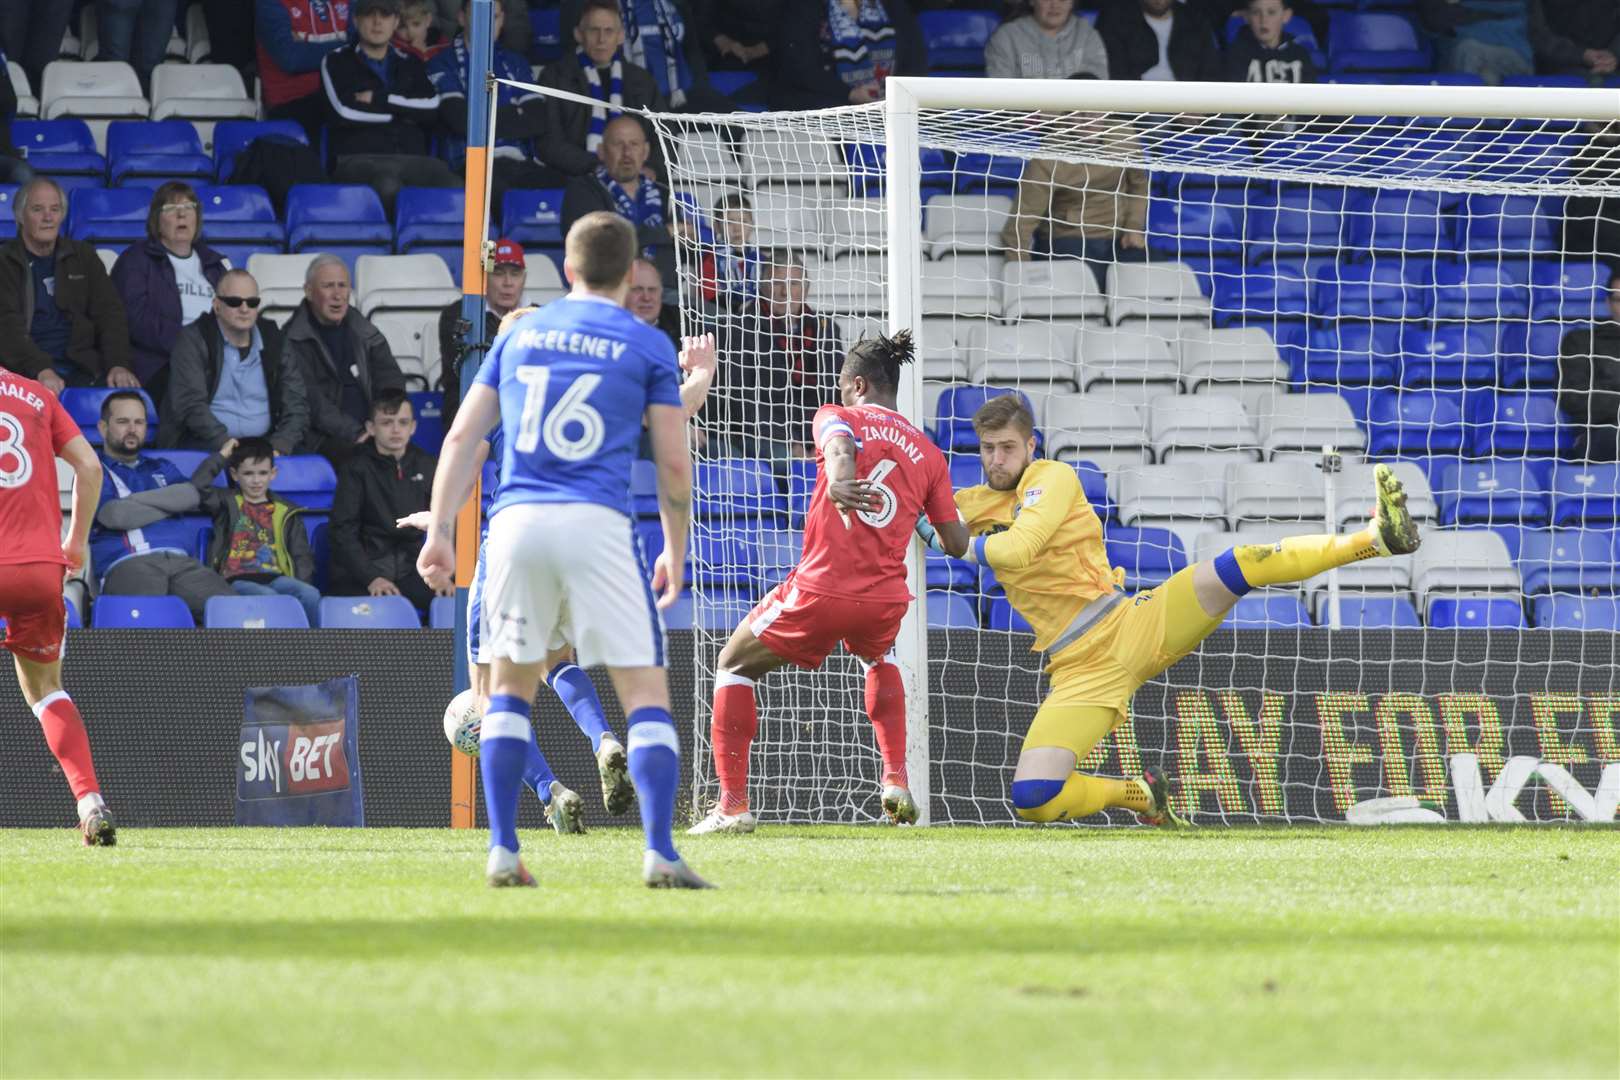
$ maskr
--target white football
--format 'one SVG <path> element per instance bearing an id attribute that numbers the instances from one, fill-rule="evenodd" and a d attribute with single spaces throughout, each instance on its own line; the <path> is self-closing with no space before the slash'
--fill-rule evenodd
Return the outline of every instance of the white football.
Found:
<path id="1" fill-rule="evenodd" d="M 479 756 L 482 709 L 480 698 L 473 690 L 469 689 L 457 694 L 444 711 L 443 722 L 445 736 L 454 749 L 470 756 Z"/>

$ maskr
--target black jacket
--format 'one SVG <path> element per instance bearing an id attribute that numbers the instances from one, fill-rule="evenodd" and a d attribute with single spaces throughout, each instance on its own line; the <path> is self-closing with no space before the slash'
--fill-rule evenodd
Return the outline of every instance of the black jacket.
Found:
<path id="1" fill-rule="evenodd" d="M 781 7 L 777 33 L 770 43 L 770 61 L 774 68 L 771 103 L 775 109 L 811 109 L 848 105 L 850 88 L 839 77 L 833 59 L 822 38 L 826 22 L 826 4 L 820 0 L 799 0 Z M 896 68 L 892 75 L 927 75 L 928 54 L 918 21 L 905 0 L 885 0 L 885 8 L 896 33 Z"/>
<path id="2" fill-rule="evenodd" d="M 211 311 L 180 330 L 169 364 L 169 383 L 162 407 L 158 441 L 159 447 L 216 450 L 230 437 L 227 431 L 210 409 L 222 375 L 224 344 L 217 317 Z M 290 455 L 302 444 L 309 424 L 309 410 L 302 376 L 284 349 L 283 333 L 270 318 L 261 317 L 256 324 L 262 339 L 261 363 L 270 403 L 270 429 L 266 436 L 277 451 Z"/>
<path id="3" fill-rule="evenodd" d="M 1577 427 L 1585 430 L 1584 454 L 1593 460 L 1610 461 L 1620 458 L 1620 377 L 1620 323 L 1604 321 L 1566 333 L 1561 341 L 1559 363 L 1560 381 L 1559 404 Z"/>
<path id="4" fill-rule="evenodd" d="M 436 463 L 434 456 L 410 444 L 399 461 L 381 454 L 369 440 L 355 451 L 340 469 L 329 522 L 331 550 L 331 592 L 335 595 L 362 595 L 377 576 L 396 583 L 416 574 L 416 560 L 424 537 L 419 530 L 397 528 L 396 519 L 428 508 Z"/>
<path id="5" fill-rule="evenodd" d="M 1245 25 L 1228 48 L 1226 55 L 1226 76 L 1228 80 L 1265 83 L 1306 83 L 1318 81 L 1318 74 L 1309 50 L 1285 33 L 1277 48 L 1265 48 L 1254 36 L 1250 29 Z"/>
<path id="6" fill-rule="evenodd" d="M 612 195 L 594 173 L 573 178 L 565 189 L 560 215 L 562 232 L 565 236 L 574 223 L 587 214 L 599 211 L 618 213 L 618 208 Z M 636 228 L 638 244 L 658 266 L 662 278 L 666 283 L 676 281 L 675 244 L 669 225 L 672 220 L 672 203 L 668 189 L 659 184 L 663 199 L 665 226 L 640 225 Z"/>
<path id="7" fill-rule="evenodd" d="M 723 392 L 712 394 L 704 411 L 706 431 L 751 456 L 771 456 L 771 450 L 758 443 L 812 445 L 811 422 L 818 407 L 838 401 L 838 374 L 845 355 L 836 325 L 829 318 L 810 311 L 794 324 L 764 318 L 758 303 L 750 305 L 721 326 L 720 366 L 715 383 Z"/>
<path id="8" fill-rule="evenodd" d="M 321 62 L 322 87 L 326 104 L 329 154 L 335 158 L 359 154 L 393 154 L 426 155 L 429 151 L 429 136 L 435 127 L 439 100 L 422 61 L 391 46 L 386 62 L 389 76 L 387 83 L 368 65 L 357 43 L 328 53 Z M 359 100 L 361 93 L 370 93 L 370 101 Z"/>
<path id="9" fill-rule="evenodd" d="M 129 331 L 124 306 L 93 245 L 59 236 L 55 249 L 55 299 L 58 307 L 69 316 L 70 328 L 65 358 L 101 384 L 111 367 L 131 368 Z M 33 379 L 52 364 L 50 356 L 33 343 L 29 333 L 34 307 L 33 278 L 23 240 L 19 236 L 0 247 L 0 365 Z"/>
<path id="10" fill-rule="evenodd" d="M 586 148 L 592 110 L 588 106 L 547 96 L 544 100 L 545 132 L 539 144 L 542 162 L 560 171 L 575 176 L 588 174 L 601 163 L 596 153 Z M 625 60 L 622 64 L 621 103 L 625 109 L 646 108 L 655 111 L 667 111 L 668 103 L 660 93 L 651 73 Z M 536 80 L 538 84 L 586 97 L 591 97 L 591 90 L 575 53 L 571 51 L 544 67 Z M 648 164 L 661 173 L 658 143 L 649 130 L 648 137 L 653 149 Z M 602 77 L 603 85 L 609 85 L 605 70 Z"/>
<path id="11" fill-rule="evenodd" d="M 1146 20 L 1136 0 L 1116 0 L 1099 15 L 1096 26 L 1107 48 L 1110 78 L 1117 80 L 1139 80 L 1142 74 L 1157 64 L 1159 55 L 1158 39 Z M 1174 17 L 1167 51 L 1171 69 L 1178 81 L 1221 81 L 1223 74 L 1220 53 L 1214 34 L 1205 18 L 1195 8 L 1179 3 L 1172 7 Z"/>
<path id="12" fill-rule="evenodd" d="M 461 400 L 461 373 L 469 356 L 474 364 L 481 363 L 484 354 L 480 351 L 473 351 L 463 354 L 463 344 L 455 329 L 461 318 L 462 302 L 458 300 L 446 306 L 441 312 L 438 325 L 441 363 L 441 383 L 444 394 L 442 409 L 442 421 L 445 432 L 450 429 Z M 502 318 L 486 308 L 484 342 L 492 344 Z"/>
<path id="13" fill-rule="evenodd" d="M 315 327 L 315 317 L 307 302 L 301 303 L 285 327 L 283 347 L 287 362 L 295 367 L 305 389 L 309 419 L 303 445 L 304 452 L 319 452 L 322 443 L 327 437 L 352 443 L 364 429 L 364 418 L 351 416 L 342 410 L 342 384 L 333 361 Z M 351 306 L 342 324 L 351 336 L 353 356 L 365 359 L 355 364 L 355 377 L 368 404 L 383 389 L 405 389 L 405 380 L 382 333 Z"/>

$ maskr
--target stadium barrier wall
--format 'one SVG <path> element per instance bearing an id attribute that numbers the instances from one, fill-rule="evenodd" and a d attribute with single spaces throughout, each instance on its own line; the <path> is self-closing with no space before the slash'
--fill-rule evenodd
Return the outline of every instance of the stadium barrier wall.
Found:
<path id="1" fill-rule="evenodd" d="M 1493 786 L 1508 759 L 1521 755 L 1561 765 L 1588 793 L 1598 790 L 1606 763 L 1620 762 L 1620 634 L 1553 631 L 1337 631 L 1316 630 L 1216 631 L 1197 652 L 1138 693 L 1132 714 L 1101 746 L 1088 767 L 1127 774 L 1160 759 L 1182 780 L 1185 808 L 1200 824 L 1341 820 L 1352 805 L 1383 796 L 1414 795 L 1458 817 L 1447 761 L 1455 752 L 1476 754 L 1485 788 Z M 449 631 L 71 630 L 64 667 L 67 685 L 88 721 L 100 779 L 121 823 L 130 826 L 225 826 L 233 823 L 244 690 L 250 686 L 309 683 L 353 673 L 359 676 L 360 755 L 365 779 L 365 820 L 373 826 L 443 827 L 449 822 L 450 754 L 439 720 L 452 691 Z M 1019 742 L 1045 688 L 1027 635 L 937 630 L 929 632 L 933 815 L 934 822 L 1012 822 L 1005 791 Z M 63 779 L 20 695 L 10 690 L 0 704 L 0 827 L 68 826 L 74 812 Z M 536 715 L 544 750 L 560 778 L 584 796 L 590 824 L 606 824 L 590 748 L 555 699 L 543 691 Z M 693 634 L 669 634 L 673 702 L 685 770 L 691 770 L 695 703 Z M 809 755 L 833 718 L 824 710 L 783 715 L 762 707 L 762 742 L 789 724 Z M 1530 820 L 1572 820 L 1569 804 L 1547 786 L 1531 780 L 1513 803 Z M 618 730 L 623 722 L 602 672 L 596 681 Z M 536 800 L 524 798 L 522 825 L 543 828 Z"/>

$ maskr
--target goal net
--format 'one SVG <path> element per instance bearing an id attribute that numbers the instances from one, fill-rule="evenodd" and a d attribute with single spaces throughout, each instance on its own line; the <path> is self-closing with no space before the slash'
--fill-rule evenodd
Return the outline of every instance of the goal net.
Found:
<path id="1" fill-rule="evenodd" d="M 795 563 L 815 463 L 805 455 L 814 408 L 834 399 L 842 355 L 864 333 L 912 328 L 921 356 L 900 404 L 949 453 L 957 488 L 982 482 L 971 415 L 991 395 L 1022 394 L 1036 419 L 1041 453 L 1076 467 L 1129 592 L 1236 545 L 1359 527 L 1370 511 L 1372 463 L 1393 462 L 1426 533 L 1417 556 L 1355 564 L 1304 584 L 1251 593 L 1207 644 L 1140 691 L 1129 716 L 1081 767 L 1118 776 L 1161 762 L 1181 782 L 1180 809 L 1202 823 L 1336 820 L 1380 797 L 1451 819 L 1484 813 L 1463 788 L 1519 783 L 1527 816 L 1583 817 L 1608 763 L 1620 761 L 1616 638 L 1612 632 L 1620 555 L 1614 467 L 1591 461 L 1614 436 L 1586 414 L 1572 373 L 1584 329 L 1609 318 L 1610 238 L 1620 193 L 1620 117 L 1611 92 L 1326 86 L 1291 88 L 894 79 L 888 104 L 800 113 L 651 116 L 669 181 L 682 328 L 720 336 L 722 372 L 701 418 L 691 576 L 697 674 L 695 804 L 717 795 L 707 735 L 716 654 L 738 620 Z M 1047 688 L 1025 624 L 987 570 L 918 551 L 914 617 L 897 650 L 910 689 L 912 780 L 935 823 L 1008 823 L 1007 787 L 1024 733 Z M 874 821 L 880 767 L 855 661 L 837 655 L 819 672 L 786 669 L 761 681 L 750 803 L 765 821 Z"/>

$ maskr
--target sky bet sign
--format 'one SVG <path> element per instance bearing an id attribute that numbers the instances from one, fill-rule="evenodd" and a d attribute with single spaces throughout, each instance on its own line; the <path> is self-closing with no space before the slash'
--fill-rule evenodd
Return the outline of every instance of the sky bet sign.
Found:
<path id="1" fill-rule="evenodd" d="M 236 819 L 237 825 L 299 825 L 364 826 L 363 801 L 358 752 L 357 677 L 351 676 L 308 686 L 247 688 L 238 759 Z"/>

